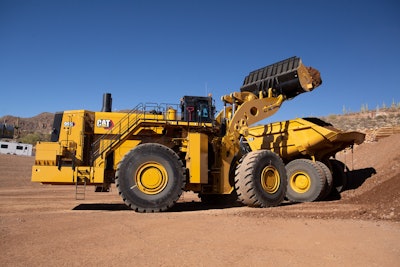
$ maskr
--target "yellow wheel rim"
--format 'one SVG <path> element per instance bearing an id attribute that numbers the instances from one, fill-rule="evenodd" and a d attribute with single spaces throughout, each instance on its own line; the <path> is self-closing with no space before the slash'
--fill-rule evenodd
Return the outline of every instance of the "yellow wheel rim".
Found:
<path id="1" fill-rule="evenodd" d="M 166 169 L 160 164 L 156 162 L 148 162 L 141 165 L 138 169 L 136 173 L 135 178 L 136 184 L 139 190 L 147 194 L 153 194 L 151 195 L 157 194 L 164 190 L 167 184 L 168 180 L 168 175 Z"/>
<path id="2" fill-rule="evenodd" d="M 268 166 L 263 169 L 263 170 L 261 174 L 261 184 L 263 189 L 266 193 L 273 194 L 277 192 L 279 188 L 280 184 L 280 176 L 278 170 L 272 166 Z"/>
<path id="3" fill-rule="evenodd" d="M 303 193 L 307 192 L 310 188 L 311 184 L 311 181 L 310 176 L 303 172 L 297 172 L 292 175 L 291 175 L 289 183 L 291 188 L 296 192 L 299 193 Z"/>

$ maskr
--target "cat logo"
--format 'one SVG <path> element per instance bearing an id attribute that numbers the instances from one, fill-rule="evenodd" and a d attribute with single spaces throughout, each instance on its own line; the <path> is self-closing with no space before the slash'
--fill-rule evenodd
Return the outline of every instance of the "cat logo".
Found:
<path id="1" fill-rule="evenodd" d="M 109 119 L 98 119 L 96 123 L 96 126 L 100 128 L 109 129 L 111 129 L 114 125 L 113 121 Z"/>

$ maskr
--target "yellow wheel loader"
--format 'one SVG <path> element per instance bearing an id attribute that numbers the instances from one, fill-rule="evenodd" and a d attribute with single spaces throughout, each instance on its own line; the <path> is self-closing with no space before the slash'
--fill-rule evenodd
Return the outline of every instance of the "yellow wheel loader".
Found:
<path id="1" fill-rule="evenodd" d="M 46 184 L 75 185 L 77 198 L 84 196 L 85 185 L 94 185 L 97 191 L 107 191 L 113 182 L 126 205 L 138 212 L 152 212 L 165 211 L 172 207 L 184 191 L 194 191 L 205 202 L 238 200 L 247 206 L 260 207 L 278 206 L 286 198 L 292 201 L 313 201 L 326 196 L 335 184 L 335 173 L 331 157 L 344 148 L 363 141 L 364 135 L 356 132 L 344 133 L 316 119 L 301 119 L 258 126 L 251 126 L 275 113 L 285 100 L 293 98 L 302 93 L 311 91 L 321 84 L 319 72 L 311 67 L 305 67 L 299 57 L 292 57 L 252 72 L 246 77 L 240 91 L 221 97 L 224 107 L 217 115 L 212 96 L 184 96 L 178 104 L 140 104 L 128 112 L 111 112 L 111 94 L 105 94 L 102 111 L 73 110 L 56 113 L 50 142 L 37 142 L 35 163 L 32 169 L 32 181 Z"/>

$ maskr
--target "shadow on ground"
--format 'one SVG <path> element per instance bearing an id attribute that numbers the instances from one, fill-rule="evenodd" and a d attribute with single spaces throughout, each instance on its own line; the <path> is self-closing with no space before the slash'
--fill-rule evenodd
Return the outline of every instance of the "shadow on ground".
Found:
<path id="1" fill-rule="evenodd" d="M 244 206 L 238 202 L 231 204 L 218 204 L 204 203 L 197 201 L 193 201 L 191 202 L 178 202 L 170 209 L 166 212 L 183 212 L 196 211 L 216 209 L 226 209 L 234 207 Z M 362 169 L 348 171 L 346 172 L 347 176 L 347 185 L 343 191 L 356 189 L 362 185 L 365 181 L 373 175 L 376 174 L 376 170 L 373 168 L 366 168 Z M 88 211 L 94 210 L 105 211 L 133 211 L 123 203 L 119 204 L 95 203 L 87 203 L 85 204 L 81 204 L 73 208 L 73 210 Z M 333 187 L 332 193 L 324 201 L 333 201 L 341 199 L 340 193 Z M 292 205 L 296 203 L 285 202 L 280 205 L 283 206 Z"/>
<path id="2" fill-rule="evenodd" d="M 354 170 L 349 170 L 347 169 L 345 173 L 345 178 L 344 185 L 341 191 L 342 192 L 349 190 L 353 190 L 359 188 L 364 182 L 375 174 L 376 174 L 376 170 L 374 168 L 370 167 L 371 168 L 366 168 Z M 324 201 L 331 201 L 340 200 L 341 198 L 340 192 L 337 190 L 337 188 L 333 187 L 331 192 L 329 195 Z"/>
<path id="3" fill-rule="evenodd" d="M 232 205 L 210 204 L 206 204 L 201 202 L 197 202 L 193 201 L 194 202 L 181 202 L 177 203 L 170 209 L 165 212 L 181 212 L 196 211 L 216 209 L 225 209 L 229 208 L 242 206 L 239 202 Z M 105 211 L 133 211 L 124 204 L 120 204 L 92 203 L 87 203 L 85 204 L 81 204 L 73 208 L 73 210 L 80 211 L 90 211 L 94 210 Z"/>
<path id="4" fill-rule="evenodd" d="M 347 184 L 345 188 L 345 190 L 351 190 L 359 188 L 366 180 L 376 174 L 376 170 L 374 168 L 370 167 L 371 168 L 367 168 L 349 171 L 347 173 Z"/>

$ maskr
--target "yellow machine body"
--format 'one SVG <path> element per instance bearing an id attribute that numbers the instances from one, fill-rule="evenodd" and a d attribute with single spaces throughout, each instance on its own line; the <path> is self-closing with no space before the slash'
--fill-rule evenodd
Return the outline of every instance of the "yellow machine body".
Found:
<path id="1" fill-rule="evenodd" d="M 286 189 L 286 176 L 279 158 L 274 160 L 276 166 L 264 166 L 260 166 L 261 172 L 252 174 L 261 176 L 255 180 L 241 165 L 244 161 L 254 165 L 260 164 L 253 159 L 262 161 L 278 155 L 286 162 L 298 158 L 307 158 L 318 159 L 331 156 L 349 145 L 362 142 L 365 137 L 359 133 L 345 133 L 311 119 L 298 119 L 253 127 L 252 125 L 276 113 L 284 101 L 295 97 L 299 94 L 311 91 L 321 84 L 318 70 L 304 66 L 299 58 L 294 57 L 252 72 L 246 77 L 240 91 L 223 96 L 224 109 L 217 114 L 211 96 L 206 97 L 184 96 L 179 104 L 140 104 L 128 112 L 112 112 L 110 107 L 98 112 L 83 110 L 75 110 L 56 113 L 50 142 L 37 142 L 35 163 L 32 169 L 32 181 L 50 184 L 68 184 L 72 185 L 89 184 L 109 188 L 111 183 L 116 183 L 121 196 L 127 205 L 138 211 L 144 212 L 165 210 L 171 207 L 180 196 L 181 190 L 198 192 L 204 199 L 210 199 L 216 195 L 233 195 L 236 189 L 249 185 L 241 179 L 253 179 L 252 184 L 263 181 L 258 192 L 265 190 L 263 197 L 253 200 L 253 195 L 242 190 L 243 203 L 250 205 L 267 206 L 280 204 Z M 235 168 L 242 170 L 244 174 L 237 177 Z M 246 154 L 250 151 L 254 152 L 251 158 L 246 158 Z M 274 190 L 269 189 L 274 184 Z"/>
<path id="2" fill-rule="evenodd" d="M 204 164 L 208 162 L 208 135 L 201 133 L 188 133 L 188 146 L 186 158 L 186 166 L 190 171 L 189 183 L 200 184 L 208 184 L 208 164 Z"/>

